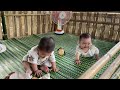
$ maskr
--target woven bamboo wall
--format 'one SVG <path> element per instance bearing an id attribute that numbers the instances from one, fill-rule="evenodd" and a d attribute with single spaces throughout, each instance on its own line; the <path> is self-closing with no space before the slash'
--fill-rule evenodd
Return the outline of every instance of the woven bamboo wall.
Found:
<path id="1" fill-rule="evenodd" d="M 82 33 L 87 32 L 88 32 L 93 36 L 91 37 L 95 37 L 101 39 L 106 39 L 111 41 L 115 40 L 113 41 L 119 41 L 120 39 L 120 13 L 116 13 L 102 12 L 80 12 L 76 13 L 77 12 L 73 13 L 72 18 L 65 26 L 64 24 L 64 28 L 65 32 L 74 34 L 79 35 Z"/>
<path id="2" fill-rule="evenodd" d="M 49 12 L 41 11 L 5 11 L 4 16 L 5 14 L 5 19 L 7 31 L 7 35 L 9 39 L 10 38 L 19 37 L 26 36 L 34 34 L 39 34 L 46 33 L 51 31 L 52 20 L 51 19 L 50 12 L 48 11 Z"/>
<path id="3" fill-rule="evenodd" d="M 91 34 L 93 38 L 104 39 L 112 41 L 120 41 L 120 15 L 119 13 L 101 12 L 73 12 L 72 18 L 71 19 L 68 23 L 64 25 L 63 29 L 64 29 L 66 33 L 70 33 L 78 35 L 82 34 L 80 33 L 88 32 Z M 51 15 L 51 11 L 15 11 L 5 11 L 5 19 L 7 30 L 7 34 L 8 38 L 10 38 L 26 36 L 34 34 L 40 34 L 50 32 L 55 30 L 55 26 L 57 26 L 52 22 Z M 0 31 L 0 39 L 2 35 Z"/>

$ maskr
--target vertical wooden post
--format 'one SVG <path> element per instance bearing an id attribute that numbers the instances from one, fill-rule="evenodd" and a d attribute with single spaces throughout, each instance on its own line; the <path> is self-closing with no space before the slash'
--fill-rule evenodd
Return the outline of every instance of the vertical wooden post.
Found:
<path id="1" fill-rule="evenodd" d="M 114 25 L 112 25 L 110 29 L 109 39 L 107 40 L 112 41 L 113 40 L 114 30 Z M 112 18 L 111 22 L 115 23 L 115 13 L 112 17 Z"/>
<path id="2" fill-rule="evenodd" d="M 120 25 L 119 26 L 118 30 L 118 34 L 116 40 L 116 41 L 120 41 Z M 120 24 L 120 17 L 119 19 L 119 24 Z"/>
<path id="3" fill-rule="evenodd" d="M 81 33 L 82 29 L 82 22 L 79 23 L 78 35 L 81 35 L 82 31 Z M 80 20 L 84 20 L 83 19 L 82 16 L 83 18 L 83 13 L 79 13 Z"/>
<path id="4" fill-rule="evenodd" d="M 27 16 L 27 27 L 28 31 L 27 29 L 28 35 L 29 35 L 33 34 L 31 32 L 31 16 Z M 27 14 L 31 14 L 31 11 L 28 11 Z"/>
<path id="5" fill-rule="evenodd" d="M 105 26 L 105 25 L 104 23 L 101 27 L 101 31 L 100 38 L 101 39 L 103 40 L 104 38 Z M 104 14 L 104 22 L 106 22 L 107 14 Z"/>
<path id="6" fill-rule="evenodd" d="M 15 25 L 15 31 L 16 37 L 20 37 L 21 36 L 20 29 L 20 17 L 18 16 L 13 17 L 15 18 L 15 23 L 17 23 L 13 25 Z M 19 14 L 19 11 L 15 11 L 15 14 Z"/>
<path id="7" fill-rule="evenodd" d="M 32 23 L 31 21 L 32 25 L 31 29 L 32 28 L 31 32 L 32 30 L 32 34 L 37 34 L 37 16 L 32 16 Z M 37 11 L 33 11 L 33 14 L 37 14 Z"/>
<path id="8" fill-rule="evenodd" d="M 20 27 L 21 35 L 24 36 L 25 36 L 25 16 L 20 16 Z M 22 12 L 19 13 L 22 14 Z"/>
<path id="9" fill-rule="evenodd" d="M 76 28 L 76 15 L 78 14 L 74 13 L 73 16 L 74 21 L 73 22 L 72 34 L 75 34 Z"/>
<path id="10" fill-rule="evenodd" d="M 3 40 L 9 39 L 7 37 L 6 23 L 5 25 L 5 22 L 4 11 L 1 11 L 2 24 L 3 28 L 3 34 L 4 32 Z"/>
<path id="11" fill-rule="evenodd" d="M 86 33 L 89 33 L 89 30 L 90 24 L 91 23 L 87 22 L 86 27 Z M 88 11 L 87 16 L 87 21 L 90 21 L 90 13 Z"/>
<path id="12" fill-rule="evenodd" d="M 96 31 L 97 27 L 97 23 L 96 23 L 98 20 L 99 13 L 95 13 L 94 15 L 94 19 L 95 23 L 93 24 L 94 28 L 93 26 L 93 32 L 91 34 L 94 39 L 96 34 L 97 29 Z"/>

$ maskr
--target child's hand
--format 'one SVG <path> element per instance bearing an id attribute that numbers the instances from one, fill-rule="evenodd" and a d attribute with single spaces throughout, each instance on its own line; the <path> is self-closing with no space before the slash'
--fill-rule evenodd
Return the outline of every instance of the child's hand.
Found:
<path id="1" fill-rule="evenodd" d="M 80 64 L 80 60 L 75 60 L 75 62 L 78 66 Z"/>
<path id="2" fill-rule="evenodd" d="M 59 69 L 55 67 L 57 66 L 53 66 L 52 69 L 54 72 L 58 72 L 59 70 Z"/>
<path id="3" fill-rule="evenodd" d="M 100 59 L 98 54 L 95 54 L 96 61 L 97 60 L 99 60 Z"/>
<path id="4" fill-rule="evenodd" d="M 56 62 L 52 62 L 52 69 L 54 72 L 58 72 L 59 70 L 60 69 L 56 68 Z"/>
<path id="5" fill-rule="evenodd" d="M 52 67 L 52 69 L 55 73 L 57 69 L 55 65 Z"/>
<path id="6" fill-rule="evenodd" d="M 36 70 L 35 72 L 35 76 L 40 77 L 42 75 L 42 71 L 40 70 Z"/>

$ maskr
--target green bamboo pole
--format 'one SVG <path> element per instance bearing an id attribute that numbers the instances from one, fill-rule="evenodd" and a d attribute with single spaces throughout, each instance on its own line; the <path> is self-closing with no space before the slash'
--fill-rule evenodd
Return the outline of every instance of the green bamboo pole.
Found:
<path id="1" fill-rule="evenodd" d="M 3 36 L 3 40 L 9 39 L 7 37 L 7 36 L 6 24 L 5 23 L 4 11 L 1 11 L 1 15 L 2 21 L 3 31 L 4 35 Z"/>

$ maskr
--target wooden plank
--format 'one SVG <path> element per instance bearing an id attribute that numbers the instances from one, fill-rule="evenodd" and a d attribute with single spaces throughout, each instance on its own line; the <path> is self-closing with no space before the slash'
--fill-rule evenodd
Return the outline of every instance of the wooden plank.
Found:
<path id="1" fill-rule="evenodd" d="M 15 36 L 15 34 L 16 28 L 15 30 L 16 25 L 15 20 L 15 16 L 11 17 L 13 18 L 13 37 L 12 38 L 16 37 Z M 14 14 L 14 11 L 12 11 L 12 14 Z"/>
<path id="2" fill-rule="evenodd" d="M 81 22 L 76 22 L 76 26 L 75 35 L 79 35 L 79 23 Z M 80 20 L 80 15 L 77 15 L 80 13 L 76 13 L 76 20 Z"/>
<path id="3" fill-rule="evenodd" d="M 27 16 L 27 31 L 28 35 L 31 35 L 31 16 Z M 31 11 L 26 12 L 29 14 L 31 14 Z"/>
<path id="4" fill-rule="evenodd" d="M 46 17 L 47 16 L 42 16 L 42 24 L 43 22 L 42 28 L 42 32 L 45 33 L 45 29 L 46 23 L 45 25 Z M 43 13 L 44 13 L 44 12 L 43 11 Z"/>
<path id="5" fill-rule="evenodd" d="M 100 35 L 100 39 L 104 40 L 104 34 L 106 26 L 104 23 L 101 28 L 101 32 L 102 32 Z M 106 22 L 107 13 L 103 18 L 104 22 Z"/>
<path id="6" fill-rule="evenodd" d="M 114 27 L 113 40 L 113 41 L 117 41 L 117 39 L 119 27 L 120 26 L 116 25 Z"/>
<path id="7" fill-rule="evenodd" d="M 67 24 L 66 31 L 66 33 L 69 33 L 70 23 L 69 21 Z"/>
<path id="8" fill-rule="evenodd" d="M 27 17 L 26 15 L 24 19 L 25 23 L 25 36 L 28 36 L 28 28 L 27 21 Z M 25 13 L 25 12 L 24 11 L 24 13 Z"/>
<path id="9" fill-rule="evenodd" d="M 118 31 L 117 38 L 116 36 L 116 41 L 120 41 L 120 25 L 117 25 L 119 26 Z M 118 18 L 118 23 L 120 24 L 120 18 Z"/>
<path id="10" fill-rule="evenodd" d="M 98 12 L 101 14 L 106 14 L 107 13 L 111 15 L 115 14 L 120 15 L 120 13 L 114 12 Z M 72 11 L 72 13 L 81 13 L 76 11 L 74 11 L 76 12 Z M 92 12 L 91 11 L 91 13 L 92 13 Z"/>
<path id="11" fill-rule="evenodd" d="M 97 28 L 96 33 L 95 35 L 96 39 L 99 39 L 100 35 L 100 24 L 97 24 L 97 27 L 96 30 Z"/>
<path id="12" fill-rule="evenodd" d="M 42 29 L 41 27 L 42 33 L 43 33 L 47 32 L 45 31 L 46 23 L 46 16 L 45 11 L 41 11 L 42 14 L 44 14 L 44 16 L 41 16 L 41 25 Z"/>
<path id="13" fill-rule="evenodd" d="M 114 26 L 113 38 L 112 42 L 113 41 L 117 41 L 118 29 L 116 30 L 115 29 L 116 26 Z M 118 28 L 118 26 L 116 27 Z"/>
<path id="14" fill-rule="evenodd" d="M 100 28 L 101 32 L 100 35 L 100 39 L 104 39 L 104 37 L 105 25 L 103 23 Z"/>
<path id="15" fill-rule="evenodd" d="M 2 39 L 2 33 L 3 35 L 2 30 L 2 21 L 0 16 L 0 39 Z"/>
<path id="16" fill-rule="evenodd" d="M 51 32 L 54 32 L 56 28 L 55 29 L 56 24 L 53 22 L 52 21 Z"/>
<path id="17" fill-rule="evenodd" d="M 109 37 L 109 33 L 111 29 L 112 29 L 114 28 L 110 25 L 105 25 L 105 29 L 103 35 L 104 33 L 103 39 L 108 40 L 110 39 L 107 37 Z"/>
<path id="18" fill-rule="evenodd" d="M 44 33 L 43 32 L 43 24 L 44 20 L 43 22 L 44 17 L 42 16 L 40 16 L 40 34 Z"/>
<path id="19" fill-rule="evenodd" d="M 86 33 L 89 33 L 89 30 L 90 24 L 91 23 L 87 22 L 86 27 Z M 90 15 L 91 17 L 90 12 L 88 12 L 87 15 L 87 19 L 89 22 L 90 19 Z"/>
<path id="20" fill-rule="evenodd" d="M 120 54 L 113 62 L 107 69 L 99 78 L 100 79 L 110 79 L 110 78 L 115 71 L 118 67 L 120 64 Z"/>
<path id="21" fill-rule="evenodd" d="M 76 20 L 76 22 L 80 22 L 85 23 L 87 22 L 92 23 L 102 24 L 113 25 L 120 25 L 119 23 L 115 23 L 107 22 L 101 22 L 103 21 L 99 22 L 97 21 L 93 21 L 81 20 Z M 74 21 L 72 18 L 70 21 Z"/>
<path id="22" fill-rule="evenodd" d="M 15 26 L 16 36 L 19 37 L 20 37 L 20 17 L 18 16 L 13 17 L 15 18 Z M 18 11 L 14 12 L 17 14 L 20 12 Z"/>
<path id="23" fill-rule="evenodd" d="M 32 34 L 37 34 L 37 16 L 32 16 L 32 26 L 31 24 L 32 28 Z M 37 14 L 37 11 L 33 11 L 33 14 Z"/>
<path id="24" fill-rule="evenodd" d="M 3 34 L 2 37 L 5 41 L 7 38 L 8 40 L 7 35 L 6 23 L 5 20 L 4 11 L 1 11 L 1 21 L 2 33 L 0 34 Z"/>
<path id="25" fill-rule="evenodd" d="M 66 34 L 67 25 L 68 21 L 64 26 L 63 24 L 63 29 Z"/>
<path id="26" fill-rule="evenodd" d="M 5 16 L 39 16 L 40 15 L 45 16 L 46 14 L 31 14 L 32 13 L 28 14 L 29 13 L 25 14 L 5 14 Z M 47 14 L 48 15 L 49 15 L 51 14 Z"/>
<path id="27" fill-rule="evenodd" d="M 114 28 L 113 40 L 115 41 L 119 41 L 120 37 L 119 39 L 118 37 L 120 33 L 119 34 L 119 30 L 120 26 L 119 28 L 120 25 L 115 25 Z M 118 22 L 116 23 L 120 23 L 119 18 L 115 18 L 115 23 Z"/>
<path id="28" fill-rule="evenodd" d="M 20 19 L 20 26 L 21 36 L 25 36 L 25 25 L 26 27 L 25 22 L 25 16 L 21 16 Z M 21 11 L 21 13 L 22 13 L 22 12 Z"/>
<path id="29" fill-rule="evenodd" d="M 93 23 L 93 33 L 92 31 L 91 35 L 94 39 L 95 37 L 97 27 L 97 23 Z M 97 22 L 98 21 L 98 17 L 99 13 L 95 13 L 94 20 L 95 21 Z"/>
<path id="30" fill-rule="evenodd" d="M 92 34 L 93 30 L 93 23 L 90 23 L 89 32 L 90 36 Z"/>
<path id="31" fill-rule="evenodd" d="M 5 20 L 6 24 L 7 35 L 8 39 L 10 38 L 10 34 L 9 27 L 9 20 L 8 16 L 5 16 Z"/>
<path id="32" fill-rule="evenodd" d="M 96 37 L 98 39 L 100 39 L 100 36 L 102 32 L 101 31 L 102 24 L 97 24 Z M 101 13 L 100 12 L 98 18 L 98 22 L 104 21 L 103 20 L 103 18 Z M 104 30 L 104 29 L 103 28 L 103 30 Z"/>
<path id="33" fill-rule="evenodd" d="M 73 21 L 72 34 L 75 34 L 76 28 L 76 13 L 74 13 L 73 16 L 74 21 Z"/>
<path id="34" fill-rule="evenodd" d="M 81 33 L 82 35 L 82 33 L 86 33 L 86 26 L 87 22 L 83 22 L 82 24 Z M 87 15 L 86 17 L 87 13 L 85 12 L 83 12 L 82 20 L 86 20 L 87 21 L 86 19 Z"/>
<path id="35" fill-rule="evenodd" d="M 70 25 L 68 31 L 69 29 L 69 33 L 72 34 L 73 24 L 75 22 L 69 22 Z"/>
<path id="36" fill-rule="evenodd" d="M 91 12 L 91 16 L 90 20 L 93 21 L 92 24 L 94 21 L 94 12 Z"/>
<path id="37" fill-rule="evenodd" d="M 101 24 L 98 25 L 100 25 L 99 30 L 99 39 L 102 39 L 103 33 L 105 29 L 105 25 Z M 98 14 L 100 15 L 99 22 L 105 21 L 104 16 L 103 18 L 102 14 Z"/>
<path id="38" fill-rule="evenodd" d="M 5 16 L 8 15 L 8 11 L 4 11 L 4 14 Z"/>
<path id="39" fill-rule="evenodd" d="M 15 16 L 13 16 L 13 35 L 15 35 L 11 38 L 14 38 L 16 34 L 16 27 Z M 12 14 L 16 13 L 14 12 L 16 11 L 12 11 Z"/>
<path id="40" fill-rule="evenodd" d="M 50 14 L 50 18 L 51 28 L 50 32 L 54 32 L 55 30 L 55 26 L 57 25 L 53 22 L 52 18 L 52 14 Z"/>
<path id="41" fill-rule="evenodd" d="M 50 32 L 52 27 L 52 16 L 48 14 L 47 13 L 48 17 L 48 30 L 46 31 Z"/>
<path id="42" fill-rule="evenodd" d="M 7 24 L 9 25 L 7 25 L 8 27 L 8 31 L 9 31 L 8 33 L 9 35 L 8 34 L 9 38 L 14 38 L 14 28 L 15 30 L 14 25 L 15 27 L 14 22 L 14 17 L 12 16 L 8 16 L 8 20 L 9 20 Z M 12 14 L 12 11 L 8 11 L 8 14 Z"/>
<path id="43" fill-rule="evenodd" d="M 112 56 L 116 54 L 120 49 L 120 42 L 119 42 L 110 50 L 101 58 L 91 67 L 77 79 L 91 79 L 95 76 L 93 75 L 96 75 L 99 70 L 112 58 Z"/>
<path id="44" fill-rule="evenodd" d="M 48 15 L 49 22 L 48 25 L 49 23 L 48 28 L 48 32 L 51 32 L 52 26 L 52 16 L 50 15 Z"/>
<path id="45" fill-rule="evenodd" d="M 45 15 L 44 20 L 45 22 L 44 23 L 45 29 L 45 33 L 47 33 L 49 28 L 48 29 L 49 19 L 49 15 Z"/>
<path id="46" fill-rule="evenodd" d="M 112 25 L 110 30 L 109 41 L 112 41 L 114 32 L 114 25 Z M 112 18 L 112 22 L 115 23 L 115 14 Z"/>
<path id="47" fill-rule="evenodd" d="M 86 23 L 82 23 L 81 34 L 84 33 L 86 33 Z"/>
<path id="48" fill-rule="evenodd" d="M 97 24 L 97 28 L 95 36 L 98 40 L 100 38 L 101 28 L 102 24 Z M 98 20 L 97 22 L 102 22 L 102 20 L 103 18 L 101 13 L 99 11 Z"/>
<path id="49" fill-rule="evenodd" d="M 82 22 L 79 23 L 78 35 L 81 35 L 82 31 L 81 33 L 82 27 Z M 79 14 L 80 20 L 84 20 L 81 18 L 83 17 L 83 13 L 81 13 Z"/>
<path id="50" fill-rule="evenodd" d="M 37 16 L 37 34 L 40 34 L 40 16 Z M 37 14 L 41 13 L 39 12 L 41 11 L 37 11 Z"/>
<path id="51" fill-rule="evenodd" d="M 72 22 L 67 22 L 66 25 L 66 30 L 65 31 L 66 33 L 70 33 L 72 31 L 70 30 L 72 25 L 73 25 Z M 71 20 L 73 18 L 73 14 L 72 13 Z"/>

